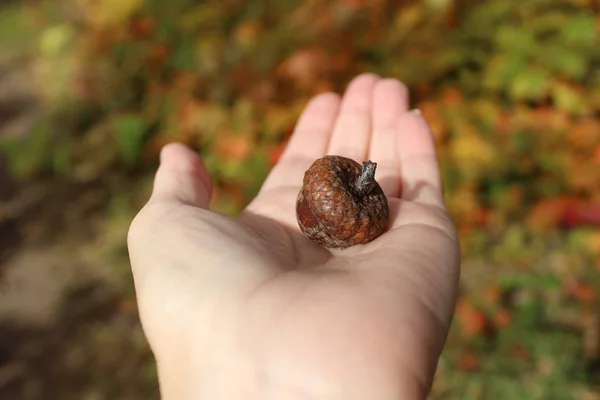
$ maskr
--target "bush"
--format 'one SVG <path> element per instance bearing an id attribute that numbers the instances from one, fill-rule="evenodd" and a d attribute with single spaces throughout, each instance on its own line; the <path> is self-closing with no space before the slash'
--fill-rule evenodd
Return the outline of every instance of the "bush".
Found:
<path id="1" fill-rule="evenodd" d="M 145 176 L 155 168 L 157 152 L 165 142 L 177 140 L 188 144 L 201 152 L 216 182 L 215 209 L 235 215 L 253 196 L 280 153 L 305 102 L 318 91 L 341 90 L 352 76 L 366 70 L 402 79 L 411 89 L 413 105 L 422 109 L 434 132 L 444 175 L 448 205 L 458 227 L 464 251 L 463 293 L 457 309 L 457 320 L 441 363 L 434 398 L 569 399 L 591 390 L 600 346 L 584 345 L 598 316 L 594 308 L 600 288 L 600 183 L 597 172 L 600 167 L 600 56 L 598 11 L 589 0 L 529 0 L 525 2 L 456 0 L 388 1 L 240 1 L 81 0 L 66 9 L 56 1 L 35 2 L 18 11 L 41 28 L 34 42 L 20 46 L 30 56 L 43 111 L 25 139 L 5 137 L 2 143 L 15 175 L 26 181 L 52 178 L 76 183 L 105 182 L 108 176 Z"/>

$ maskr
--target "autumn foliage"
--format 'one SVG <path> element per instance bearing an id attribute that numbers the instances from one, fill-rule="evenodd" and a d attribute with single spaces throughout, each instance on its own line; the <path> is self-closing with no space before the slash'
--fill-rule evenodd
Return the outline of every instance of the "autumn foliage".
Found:
<path id="1" fill-rule="evenodd" d="M 272 165 L 279 159 L 303 105 L 316 93 L 343 89 L 350 78 L 366 70 L 401 79 L 411 88 L 412 106 L 420 108 L 430 124 L 437 142 L 448 207 L 459 231 L 464 258 L 460 297 L 452 333 L 441 361 L 432 397 L 442 399 L 574 399 L 592 395 L 599 385 L 600 343 L 598 307 L 600 284 L 600 12 L 593 0 L 534 0 L 522 1 L 420 0 L 250 1 L 68 0 L 69 7 L 48 0 L 18 6 L 24 26 L 40 33 L 22 48 L 31 57 L 31 71 L 42 111 L 24 135 L 6 133 L 1 144 L 13 175 L 25 186 L 42 180 L 99 185 L 113 197 L 126 198 L 132 215 L 148 187 L 132 192 L 132 186 L 111 184 L 111 179 L 132 183 L 150 179 L 161 145 L 171 141 L 185 142 L 201 153 L 216 182 L 213 209 L 236 215 L 256 192 Z"/>

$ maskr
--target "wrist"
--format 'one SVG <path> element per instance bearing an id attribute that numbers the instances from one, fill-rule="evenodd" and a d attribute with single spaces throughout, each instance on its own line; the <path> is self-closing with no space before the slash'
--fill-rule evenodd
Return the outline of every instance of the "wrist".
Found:
<path id="1" fill-rule="evenodd" d="M 250 373 L 204 369 L 196 369 L 186 372 L 182 368 L 167 376 L 159 372 L 160 391 L 162 400 L 234 400 L 240 399 L 255 400 L 370 400 L 426 400 L 430 387 L 414 377 L 405 377 L 387 383 L 382 380 L 343 382 L 328 382 L 321 384 L 315 384 L 313 379 L 285 379 L 269 377 L 264 374 L 255 372 Z"/>

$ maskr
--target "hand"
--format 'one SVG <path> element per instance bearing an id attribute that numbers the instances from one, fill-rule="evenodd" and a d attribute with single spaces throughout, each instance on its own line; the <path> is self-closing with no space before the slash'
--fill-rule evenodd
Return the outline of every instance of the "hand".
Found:
<path id="1" fill-rule="evenodd" d="M 211 180 L 200 158 L 180 143 L 164 147 L 151 198 L 132 223 L 129 234 L 129 249 L 142 324 L 157 361 L 161 392 L 164 399 L 366 399 L 373 400 L 424 399 L 429 392 L 436 364 L 447 335 L 455 303 L 460 261 L 457 235 L 445 209 L 434 145 L 428 126 L 420 114 L 408 111 L 408 93 L 400 82 L 367 74 L 355 78 L 342 98 L 330 93 L 317 96 L 308 104 L 281 159 L 268 176 L 259 194 L 237 219 L 210 211 Z M 376 178 L 388 197 L 392 222 L 390 230 L 372 242 L 342 250 L 327 250 L 306 239 L 300 232 L 295 217 L 295 202 L 305 170 L 317 159 L 327 154 L 345 155 L 359 162 L 370 159 L 378 163 Z"/>

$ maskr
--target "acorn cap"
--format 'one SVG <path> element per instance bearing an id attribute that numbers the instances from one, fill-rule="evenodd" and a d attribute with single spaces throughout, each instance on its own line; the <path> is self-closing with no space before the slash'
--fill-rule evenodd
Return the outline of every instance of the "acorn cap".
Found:
<path id="1" fill-rule="evenodd" d="M 389 218 L 389 209 L 387 199 L 380 186 L 375 179 L 376 163 L 366 160 L 362 166 L 354 160 L 345 157 L 328 155 L 315 161 L 305 173 L 302 188 L 297 198 L 296 213 L 299 226 L 305 236 L 324 247 L 333 248 L 346 248 L 353 245 L 367 243 L 379 236 L 387 229 Z"/>

